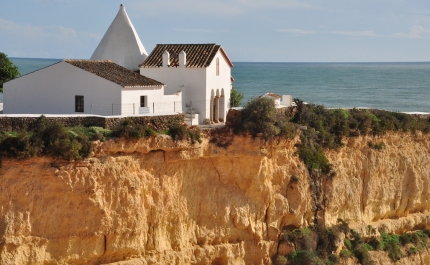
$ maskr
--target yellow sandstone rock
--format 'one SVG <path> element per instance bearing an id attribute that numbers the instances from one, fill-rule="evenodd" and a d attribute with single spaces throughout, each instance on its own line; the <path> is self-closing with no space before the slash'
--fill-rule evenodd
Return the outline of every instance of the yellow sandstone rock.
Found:
<path id="1" fill-rule="evenodd" d="M 292 252 L 292 246 L 278 244 L 279 233 L 284 229 L 312 225 L 314 221 L 314 202 L 312 198 L 308 171 L 295 153 L 299 139 L 264 141 L 259 138 L 229 136 L 218 145 L 207 132 L 202 143 L 174 142 L 167 136 L 158 136 L 134 141 L 114 140 L 96 144 L 91 158 L 75 162 L 60 161 L 44 157 L 20 161 L 12 159 L 2 161 L 0 172 L 0 264 L 114 264 L 118 265 L 175 264 L 272 264 L 271 257 L 278 252 Z M 380 228 L 399 233 L 415 229 L 430 228 L 430 137 L 422 134 L 391 133 L 376 139 L 369 137 L 347 138 L 343 149 L 326 151 L 337 175 L 324 183 L 325 208 L 319 215 L 323 224 L 331 226 L 341 217 L 364 236 L 377 235 Z M 385 142 L 385 148 L 380 151 L 368 148 L 368 141 Z M 418 260 L 429 261 L 429 253 L 422 252 Z"/>

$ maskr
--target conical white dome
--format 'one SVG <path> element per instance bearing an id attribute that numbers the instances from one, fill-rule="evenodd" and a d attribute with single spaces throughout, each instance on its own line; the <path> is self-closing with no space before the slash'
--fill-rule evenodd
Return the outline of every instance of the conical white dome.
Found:
<path id="1" fill-rule="evenodd" d="M 123 5 L 121 4 L 119 12 L 110 26 L 96 49 L 91 57 L 91 60 L 110 60 L 124 67 L 134 71 L 139 70 L 139 65 L 146 59 L 148 55 L 127 14 Z"/>

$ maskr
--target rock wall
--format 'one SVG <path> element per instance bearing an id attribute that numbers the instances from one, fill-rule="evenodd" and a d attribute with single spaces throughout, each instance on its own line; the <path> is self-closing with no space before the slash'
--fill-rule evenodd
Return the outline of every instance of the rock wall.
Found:
<path id="1" fill-rule="evenodd" d="M 169 124 L 184 123 L 184 114 L 177 114 L 175 115 L 149 116 L 114 117 L 102 116 L 62 116 L 56 117 L 50 116 L 46 117 L 46 122 L 57 122 L 67 127 L 81 126 L 88 127 L 92 126 L 101 127 L 108 129 L 112 129 L 126 119 L 131 119 L 137 124 L 144 124 L 155 130 L 159 131 L 168 130 L 169 128 Z M 9 132 L 13 131 L 30 130 L 34 129 L 41 117 L 28 116 L 30 117 L 22 116 L 0 116 L 0 131 L 7 131 Z"/>
<path id="2" fill-rule="evenodd" d="M 4 160 L 0 169 L 0 264 L 232 264 L 272 264 L 271 257 L 278 252 L 278 234 L 284 230 L 313 224 L 315 207 L 307 169 L 295 153 L 299 137 L 293 140 L 276 140 L 266 142 L 258 138 L 232 136 L 228 133 L 204 132 L 202 143 L 174 142 L 167 136 L 158 136 L 137 141 L 113 140 L 95 144 L 94 152 L 88 160 L 74 162 L 65 162 L 44 157 L 25 160 Z M 418 228 L 429 228 L 430 137 L 426 135 L 391 133 L 381 138 L 359 137 L 346 139 L 344 148 L 326 153 L 334 166 L 336 176 L 323 183 L 324 209 L 318 213 L 323 224 L 332 225 L 341 217 L 363 234 L 378 233 L 378 227 L 384 227 L 391 231 L 402 232 Z M 368 141 L 385 142 L 385 148 L 380 151 L 369 148 Z M 375 229 L 367 230 L 370 223 Z"/>

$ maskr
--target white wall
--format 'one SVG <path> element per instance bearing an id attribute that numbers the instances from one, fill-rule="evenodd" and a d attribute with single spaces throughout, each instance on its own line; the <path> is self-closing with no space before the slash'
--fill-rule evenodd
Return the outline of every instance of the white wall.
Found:
<path id="1" fill-rule="evenodd" d="M 177 91 L 179 86 L 184 86 L 183 91 L 183 112 L 187 111 L 186 105 L 189 105 L 189 101 L 193 101 L 193 109 L 199 111 L 199 123 L 201 124 L 205 118 L 210 118 L 210 104 L 211 90 L 214 89 L 214 91 L 219 90 L 220 95 L 223 88 L 225 97 L 223 106 L 219 108 L 223 109 L 224 115 L 223 119 L 224 121 L 229 108 L 231 85 L 231 68 L 219 50 L 211 63 L 207 68 L 168 67 L 163 67 L 141 68 L 140 73 L 145 76 L 149 77 L 166 84 L 165 90 L 167 94 L 171 94 Z M 216 77 L 216 60 L 217 56 L 220 60 L 220 75 Z"/>
<path id="2" fill-rule="evenodd" d="M 91 104 L 99 105 L 114 104 L 121 104 L 121 86 L 76 67 L 66 62 L 61 62 L 13 80 L 4 84 L 4 114 L 90 114 L 91 110 Z M 75 95 L 84 95 L 84 112 L 75 113 Z"/>
<path id="3" fill-rule="evenodd" d="M 220 96 L 223 88 L 224 91 L 224 105 L 219 107 L 224 113 L 223 117 L 219 117 L 225 121 L 227 113 L 229 109 L 230 100 L 231 84 L 231 68 L 224 56 L 222 54 L 220 49 L 215 56 L 212 62 L 206 69 L 206 93 L 210 97 L 212 88 L 214 90 L 214 94 L 217 95 L 217 89 Z M 216 75 L 216 58 L 219 58 L 219 76 Z"/>
<path id="4" fill-rule="evenodd" d="M 169 67 L 155 67 L 153 68 L 141 68 L 141 74 L 166 84 L 165 91 L 166 94 L 172 94 L 177 92 L 180 86 L 184 86 L 182 89 L 182 108 L 185 113 L 187 110 L 186 106 L 191 101 L 193 101 L 193 109 L 197 110 L 200 114 L 201 123 L 206 115 L 206 102 L 210 100 L 209 96 L 206 95 L 206 77 L 205 75 L 207 69 L 203 68 Z"/>
<path id="5" fill-rule="evenodd" d="M 162 86 L 157 88 L 124 88 L 122 92 L 122 101 L 124 106 L 122 110 L 122 115 L 128 115 L 139 114 L 140 100 L 140 96 L 147 96 L 147 105 L 150 109 L 150 113 L 160 114 L 165 113 L 182 112 L 182 93 L 175 94 L 171 95 L 164 95 L 164 87 Z"/>

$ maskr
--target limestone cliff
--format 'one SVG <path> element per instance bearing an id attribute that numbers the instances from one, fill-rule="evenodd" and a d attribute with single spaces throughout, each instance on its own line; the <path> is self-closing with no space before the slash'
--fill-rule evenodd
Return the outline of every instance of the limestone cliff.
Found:
<path id="1" fill-rule="evenodd" d="M 313 225 L 315 206 L 307 169 L 295 153 L 299 137 L 293 140 L 275 140 L 266 142 L 258 138 L 233 136 L 229 134 L 212 135 L 206 131 L 202 143 L 174 142 L 167 135 L 138 140 L 113 140 L 97 144 L 91 158 L 77 162 L 59 161 L 44 157 L 25 160 L 4 160 L 0 169 L 0 264 L 267 264 L 271 264 L 271 257 L 278 252 L 278 235 L 285 228 Z M 378 151 L 368 147 L 368 141 L 376 141 L 371 137 L 356 137 L 345 139 L 345 147 L 335 151 L 327 151 L 327 155 L 337 174 L 319 187 L 323 193 L 324 209 L 318 213 L 321 223 L 332 226 L 340 217 L 365 236 L 377 233 L 379 227 L 399 233 L 419 228 L 430 228 L 430 135 L 390 133 L 375 140 L 385 143 L 385 149 Z M 423 257 L 415 257 L 423 264 L 429 257 L 422 253 Z M 369 223 L 374 229 L 368 230 Z"/>

